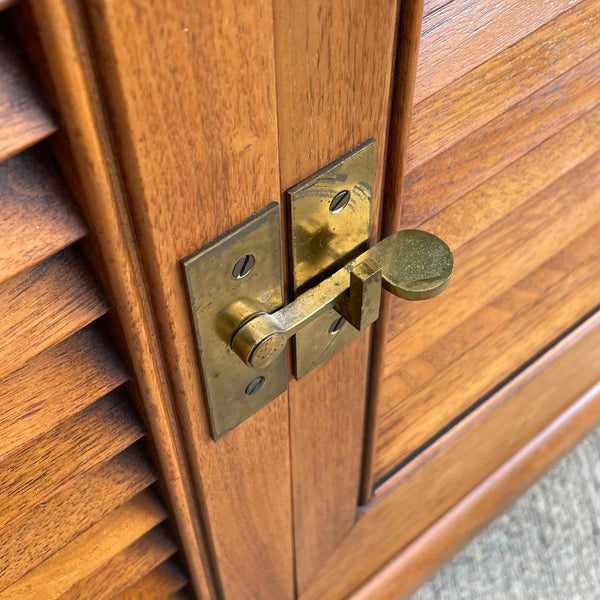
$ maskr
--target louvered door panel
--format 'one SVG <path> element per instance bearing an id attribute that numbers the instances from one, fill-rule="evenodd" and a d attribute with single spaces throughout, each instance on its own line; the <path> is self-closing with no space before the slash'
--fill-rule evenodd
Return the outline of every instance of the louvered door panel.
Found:
<path id="1" fill-rule="evenodd" d="M 445 238 L 455 253 L 456 270 L 447 292 L 430 302 L 393 304 L 377 430 L 376 479 L 381 480 L 459 419 L 489 393 L 596 308 L 600 300 L 600 139 L 600 9 L 594 0 L 547 2 L 537 10 L 527 2 L 527 16 L 520 18 L 524 2 L 453 1 L 425 16 L 414 109 L 411 124 L 402 218 L 402 227 L 421 227 Z M 505 35 L 498 33 L 515 20 L 520 22 Z M 456 24 L 470 16 L 472 20 L 464 31 Z"/>
<path id="2" fill-rule="evenodd" d="M 116 600 L 161 600 L 165 598 L 174 598 L 173 594 L 177 594 L 185 584 L 186 580 L 177 565 L 170 561 L 162 564 L 154 569 L 134 584 L 116 596 Z"/>
<path id="3" fill-rule="evenodd" d="M 111 307 L 92 272 L 82 249 L 88 229 L 55 163 L 48 143 L 40 141 L 56 132 L 56 124 L 43 94 L 27 69 L 26 58 L 7 31 L 3 12 L 0 22 L 0 102 L 0 304 L 4 312 L 0 321 L 0 598 L 30 599 L 73 598 L 111 598 L 157 573 L 166 596 L 181 589 L 187 580 L 176 565 L 177 546 L 167 521 L 168 513 L 154 485 L 158 476 L 147 455 L 142 424 L 130 402 L 125 386 L 130 374 L 110 339 L 106 316 Z"/>

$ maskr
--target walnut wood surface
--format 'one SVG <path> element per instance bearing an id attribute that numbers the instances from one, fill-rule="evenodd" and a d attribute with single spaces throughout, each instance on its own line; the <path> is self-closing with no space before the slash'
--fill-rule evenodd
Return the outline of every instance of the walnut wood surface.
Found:
<path id="1" fill-rule="evenodd" d="M 597 51 L 600 44 L 600 14 L 595 0 L 584 0 L 569 10 L 447 86 L 442 90 L 419 103 L 413 109 L 408 157 L 408 171 L 412 170 L 435 155 L 450 147 Z"/>
<path id="2" fill-rule="evenodd" d="M 79 474 L 115 456 L 138 440 L 143 434 L 143 429 L 122 391 L 118 389 L 39 438 L 33 443 L 2 461 L 0 465 L 0 528 L 5 528 L 23 512 L 32 508 L 40 499 L 52 496 L 57 488 Z"/>
<path id="3" fill-rule="evenodd" d="M 413 452 L 496 385 L 597 305 L 600 292 L 600 264 L 597 244 L 598 226 L 592 227 L 599 217 L 600 154 L 596 154 L 513 210 L 504 218 L 458 249 L 456 253 L 456 279 L 452 288 L 425 314 L 413 315 L 414 323 L 388 343 L 386 374 L 382 389 L 376 470 L 379 478 Z M 516 180 L 525 187 L 530 169 Z M 394 309 L 394 319 L 406 322 Z M 483 269 L 480 260 L 488 260 Z M 502 195 L 494 196 L 499 204 Z"/>
<path id="4" fill-rule="evenodd" d="M 491 397 L 390 480 L 386 487 L 363 513 L 354 527 L 300 598 L 325 600 L 345 597 L 378 568 L 383 565 L 521 448 L 596 384 L 600 376 L 600 313 L 596 313 Z"/>
<path id="5" fill-rule="evenodd" d="M 105 340 L 93 326 L 88 327 L 30 360 L 21 368 L 0 380 L 0 413 L 3 417 L 0 423 L 0 460 L 15 450 L 28 444 L 117 387 L 127 379 L 127 373 Z"/>
<path id="6" fill-rule="evenodd" d="M 0 161 L 10 157 L 48 136 L 56 130 L 56 125 L 50 113 L 46 102 L 40 90 L 34 83 L 30 75 L 24 58 L 9 39 L 0 24 Z"/>
<path id="7" fill-rule="evenodd" d="M 54 600 L 66 593 L 81 580 L 91 575 L 165 519 L 166 511 L 151 490 L 146 490 L 127 503 L 115 510 L 34 569 L 14 584 L 0 593 L 0 600 L 21 600 L 25 598 L 43 598 L 47 600 Z"/>
<path id="8" fill-rule="evenodd" d="M 85 4 L 94 44 L 93 48 L 125 185 L 152 299 L 174 400 L 190 460 L 196 493 L 210 527 L 210 542 L 224 596 L 232 598 L 258 596 L 266 591 L 282 600 L 293 597 L 293 579 L 287 395 L 283 395 L 215 444 L 209 432 L 193 334 L 179 260 L 279 196 L 272 14 L 271 2 L 222 2 L 217 6 L 179 1 L 162 5 L 144 6 L 95 0 Z"/>
<path id="9" fill-rule="evenodd" d="M 598 385 L 568 408 L 553 422 L 439 519 L 350 596 L 351 600 L 403 600 L 408 598 L 437 571 L 471 540 L 564 456 L 585 436 L 600 424 L 600 389 Z"/>
<path id="10" fill-rule="evenodd" d="M 378 140 L 378 150 L 373 227 L 377 226 L 385 152 L 395 36 L 396 2 L 374 4 L 365 0 L 342 1 L 334 0 L 293 3 L 278 0 L 274 4 L 280 175 L 283 190 L 290 187 L 371 136 Z M 291 380 L 289 385 L 291 442 L 297 589 L 301 591 L 353 524 L 360 480 L 368 356 L 368 335 L 364 335 L 300 381 Z"/>
<path id="11" fill-rule="evenodd" d="M 165 528 L 158 526 L 124 549 L 92 574 L 82 579 L 60 597 L 65 600 L 77 600 L 88 597 L 97 600 L 108 600 L 114 598 L 116 594 L 130 586 L 140 575 L 144 575 L 168 559 L 176 550 L 176 546 Z"/>
<path id="12" fill-rule="evenodd" d="M 562 129 L 567 125 L 583 115 L 595 105 L 600 97 L 600 52 L 596 53 L 566 72 L 448 149 L 422 164 L 407 175 L 402 200 L 402 223 L 404 227 L 415 227 L 458 199 Z"/>
<path id="13" fill-rule="evenodd" d="M 49 497 L 39 497 L 36 505 L 22 512 L 0 531 L 0 590 L 4 589 L 57 551 L 85 530 L 99 521 L 118 506 L 131 499 L 155 481 L 155 475 L 142 451 L 137 448 L 131 448 L 106 463 L 101 464 L 70 480 Z M 135 576 L 137 571 L 132 564 L 130 571 Z M 115 569 L 115 573 L 109 579 L 113 579 L 119 571 Z"/>
<path id="14" fill-rule="evenodd" d="M 115 596 L 115 600 L 163 600 L 166 598 L 172 598 L 186 583 L 186 579 L 178 566 L 171 560 L 163 563 L 151 571 L 132 586 Z"/>
<path id="15" fill-rule="evenodd" d="M 191 582 L 198 597 L 207 598 L 213 596 L 213 582 L 208 574 L 202 522 L 199 517 L 161 353 L 145 280 L 114 155 L 92 64 L 84 21 L 80 4 L 71 0 L 37 0 L 33 2 L 22 1 L 13 11 L 19 11 L 14 20 L 32 25 L 24 29 L 25 38 L 29 40 L 28 48 L 39 60 L 64 128 L 64 138 L 54 138 L 60 162 L 92 226 L 91 237 L 100 259 L 98 269 L 104 276 L 114 310 L 119 320 L 140 393 L 140 406 L 153 443 L 162 478 L 169 484 L 164 486 L 191 576 Z M 126 31 L 130 36 L 135 27 Z"/>
<path id="16" fill-rule="evenodd" d="M 67 189 L 47 152 L 36 147 L 0 163 L 0 250 L 0 283 L 52 255 L 84 236 L 87 229 L 74 204 Z"/>
<path id="17" fill-rule="evenodd" d="M 595 189 L 600 166 L 600 146 L 595 133 L 600 127 L 599 39 L 588 27 L 600 17 L 596 6 L 582 1 L 416 106 L 411 127 L 413 137 L 421 106 L 439 100 L 437 124 L 453 111 L 460 120 L 494 117 L 482 126 L 460 131 L 457 140 L 445 132 L 435 133 L 449 147 L 408 171 L 402 203 L 403 227 L 420 226 L 444 238 L 455 252 L 456 268 L 449 290 L 439 298 L 425 303 L 393 302 L 387 345 L 379 363 L 376 457 L 373 464 L 374 479 L 382 479 L 488 392 L 598 304 L 598 256 L 594 243 L 599 199 Z M 517 93 L 501 94 L 507 80 L 497 75 L 509 64 L 511 85 L 519 87 Z M 473 92 L 466 100 L 452 96 L 459 88 Z M 547 83 L 540 87 L 532 78 L 542 74 Z M 459 10 L 458 1 L 439 12 Z M 562 41 L 566 48 L 550 59 Z M 409 150 L 420 142 L 409 137 Z M 502 97 L 510 98 L 510 103 L 501 107 Z M 432 50 L 421 46 L 421 54 Z"/>
<path id="18" fill-rule="evenodd" d="M 477 0 L 454 0 L 424 18 L 422 28 L 422 37 L 418 63 L 414 100 L 417 104 L 454 81 L 577 4 L 581 0 Z"/>
<path id="19" fill-rule="evenodd" d="M 0 304 L 5 312 L 0 324 L 0 378 L 21 367 L 31 358 L 86 326 L 106 312 L 108 304 L 89 272 L 89 268 L 75 250 L 67 249 L 9 280 L 0 285 Z"/>

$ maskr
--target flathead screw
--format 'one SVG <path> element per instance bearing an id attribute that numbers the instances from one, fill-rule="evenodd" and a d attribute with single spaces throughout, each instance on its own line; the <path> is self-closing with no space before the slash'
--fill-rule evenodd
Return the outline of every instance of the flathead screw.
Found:
<path id="1" fill-rule="evenodd" d="M 333 214 L 338 214 L 346 207 L 350 200 L 351 195 L 348 190 L 343 190 L 334 196 L 330 203 L 329 207 L 329 211 Z"/>
<path id="2" fill-rule="evenodd" d="M 245 390 L 246 395 L 253 395 L 259 391 L 262 387 L 266 379 L 262 376 L 259 376 L 251 381 L 246 387 Z"/>
<path id="3" fill-rule="evenodd" d="M 345 322 L 345 319 L 341 316 L 339 316 L 332 322 L 328 330 L 331 335 L 338 333 L 343 326 Z"/>
<path id="4" fill-rule="evenodd" d="M 255 258 L 253 254 L 248 254 L 239 258 L 234 265 L 232 272 L 232 277 L 236 279 L 240 279 L 244 277 L 250 273 L 253 268 L 255 264 Z"/>

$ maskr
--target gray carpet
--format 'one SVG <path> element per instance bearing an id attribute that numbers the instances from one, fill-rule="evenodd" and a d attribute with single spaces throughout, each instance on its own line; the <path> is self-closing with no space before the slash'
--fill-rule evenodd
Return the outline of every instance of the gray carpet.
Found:
<path id="1" fill-rule="evenodd" d="M 579 444 L 580 445 L 464 549 L 459 555 L 413 596 L 413 600 L 600 600 L 600 429 Z"/>

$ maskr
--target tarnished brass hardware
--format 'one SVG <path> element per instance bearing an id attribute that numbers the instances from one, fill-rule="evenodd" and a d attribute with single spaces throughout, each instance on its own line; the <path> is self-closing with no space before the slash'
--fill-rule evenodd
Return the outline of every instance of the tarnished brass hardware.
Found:
<path id="1" fill-rule="evenodd" d="M 249 417 L 285 390 L 287 386 L 287 363 L 285 355 L 280 348 L 278 357 L 270 366 L 259 373 L 242 362 L 230 347 L 231 331 L 258 311 L 273 311 L 283 304 L 280 218 L 278 204 L 272 204 L 241 225 L 185 259 L 183 265 L 195 329 L 199 360 L 203 374 L 203 381 L 213 435 L 216 439 Z"/>
<path id="2" fill-rule="evenodd" d="M 284 306 L 279 206 L 273 204 L 184 260 L 183 265 L 195 330 L 197 347 L 213 435 L 217 439 L 253 414 L 284 391 L 288 387 L 285 350 L 290 337 L 295 343 L 295 376 L 300 378 L 355 338 L 379 316 L 382 288 L 406 300 L 423 300 L 439 294 L 447 285 L 453 268 L 453 256 L 447 245 L 433 234 L 417 230 L 402 230 L 368 248 L 375 172 L 376 145 L 374 140 L 367 140 L 348 154 L 288 191 L 291 256 L 291 280 L 294 300 Z"/>
<path id="3" fill-rule="evenodd" d="M 376 168 L 376 141 L 370 138 L 340 158 L 288 190 L 287 199 L 289 210 L 290 275 L 292 297 L 296 297 L 340 268 L 368 248 L 371 229 L 372 202 Z M 328 331 L 331 325 L 340 316 L 331 306 L 297 333 L 292 340 L 294 348 L 294 370 L 296 377 L 300 378 L 341 349 L 359 335 L 359 331 L 347 324 L 332 334 Z"/>
<path id="4" fill-rule="evenodd" d="M 389 236 L 323 281 L 305 292 L 289 304 L 272 313 L 261 311 L 251 318 L 247 318 L 232 332 L 231 347 L 247 365 L 261 370 L 272 364 L 284 349 L 286 340 L 316 319 L 329 308 L 333 308 L 359 332 L 378 318 L 381 291 L 382 287 L 397 296 L 407 300 L 422 300 L 432 298 L 442 292 L 448 284 L 453 268 L 453 255 L 448 246 L 437 236 L 420 230 L 403 230 Z"/>

